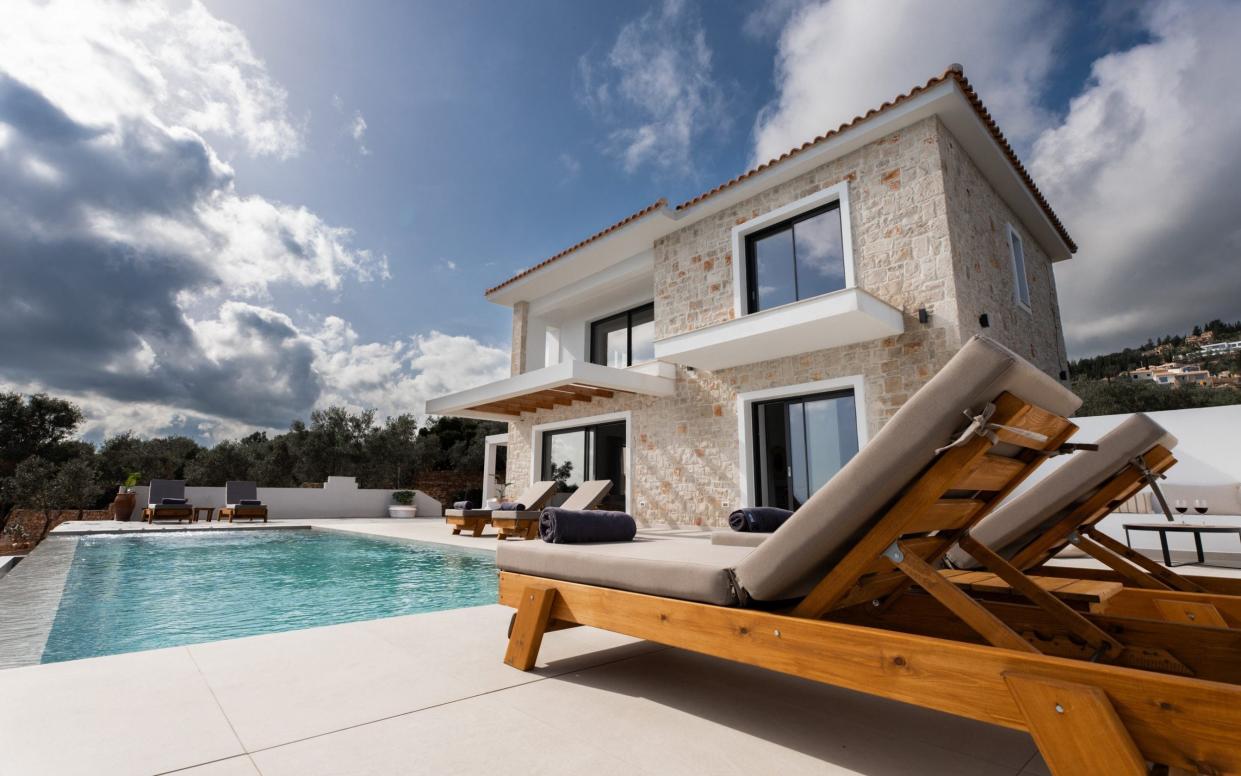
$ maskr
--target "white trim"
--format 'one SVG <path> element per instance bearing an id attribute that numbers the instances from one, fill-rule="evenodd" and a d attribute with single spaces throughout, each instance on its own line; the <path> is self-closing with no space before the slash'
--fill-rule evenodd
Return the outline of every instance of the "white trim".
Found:
<path id="1" fill-rule="evenodd" d="M 740 501 L 737 508 L 753 505 L 750 500 L 755 493 L 753 447 L 753 427 L 751 407 L 754 402 L 848 389 L 853 390 L 859 451 L 869 442 L 869 436 L 866 413 L 866 400 L 863 375 L 851 375 L 812 382 L 739 393 L 736 398 L 740 467 Z"/>
<path id="2" fill-rule="evenodd" d="M 1022 279 L 1028 296 L 1030 296 L 1029 275 L 1029 268 L 1025 248 L 1025 240 L 1017 230 L 1011 224 L 1006 222 L 1006 235 L 1010 256 L 1010 265 L 1012 269 L 1014 286 L 1013 297 L 1016 305 L 1027 312 L 1032 314 L 1031 299 L 1022 300 L 1021 295 Z M 1016 253 L 1014 249 L 1014 236 L 1020 244 L 1022 252 L 1021 267 L 1020 271 L 1018 270 Z"/>
<path id="3" fill-rule="evenodd" d="M 498 447 L 508 445 L 508 433 L 489 435 L 485 437 L 485 446 L 483 480 L 483 484 L 481 500 L 481 505 L 485 508 L 490 499 L 494 498 L 497 484 L 495 473 L 495 469 Z"/>
<path id="4" fill-rule="evenodd" d="M 634 507 L 632 499 L 633 477 L 632 457 L 633 453 L 632 439 L 633 435 L 632 412 L 627 410 L 534 425 L 531 430 L 531 462 L 530 469 L 531 485 L 541 476 L 542 442 L 543 432 L 620 421 L 625 421 L 625 452 L 624 465 L 626 486 L 625 491 L 626 508 L 632 515 Z"/>
<path id="5" fill-rule="evenodd" d="M 755 232 L 793 218 L 803 213 L 833 202 L 839 202 L 839 212 L 842 234 L 842 247 L 846 290 L 855 287 L 855 273 L 848 188 L 848 181 L 841 182 L 733 227 L 731 232 L 734 311 L 738 319 L 750 313 L 746 302 L 747 284 L 745 237 Z"/>

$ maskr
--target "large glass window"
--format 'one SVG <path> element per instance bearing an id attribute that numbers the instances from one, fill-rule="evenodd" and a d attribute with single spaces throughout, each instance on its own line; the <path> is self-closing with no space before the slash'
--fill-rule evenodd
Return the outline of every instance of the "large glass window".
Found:
<path id="1" fill-rule="evenodd" d="M 622 368 L 654 359 L 654 304 L 650 303 L 595 322 L 591 325 L 590 361 L 600 365 Z"/>
<path id="2" fill-rule="evenodd" d="M 746 236 L 748 309 L 751 313 L 842 289 L 846 286 L 843 241 L 839 203 L 834 202 Z"/>
<path id="3" fill-rule="evenodd" d="M 560 486 L 551 503 L 558 504 L 563 503 L 584 481 L 610 479 L 613 487 L 599 508 L 621 510 L 626 508 L 625 495 L 626 422 L 614 422 L 543 432 L 542 447 L 541 480 L 556 480 Z"/>
<path id="4" fill-rule="evenodd" d="M 795 510 L 842 468 L 858 451 L 855 399 L 852 390 L 760 402 L 753 404 L 753 419 L 755 454 L 756 504 Z"/>

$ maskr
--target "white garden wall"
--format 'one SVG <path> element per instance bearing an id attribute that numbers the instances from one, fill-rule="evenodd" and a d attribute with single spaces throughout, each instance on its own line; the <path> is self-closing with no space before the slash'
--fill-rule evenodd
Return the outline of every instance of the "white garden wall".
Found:
<path id="1" fill-rule="evenodd" d="M 270 519 L 352 518 L 387 518 L 387 506 L 392 505 L 392 489 L 359 489 L 354 477 L 329 477 L 323 488 L 284 488 L 258 487 L 258 497 L 268 506 Z M 225 487 L 186 487 L 186 495 L 191 504 L 202 507 L 221 507 L 225 505 Z M 442 517 L 442 504 L 419 490 L 414 492 L 417 517 Z M 137 495 L 135 511 L 130 519 L 141 520 L 141 510 L 147 503 L 148 486 L 142 486 L 135 489 Z"/>

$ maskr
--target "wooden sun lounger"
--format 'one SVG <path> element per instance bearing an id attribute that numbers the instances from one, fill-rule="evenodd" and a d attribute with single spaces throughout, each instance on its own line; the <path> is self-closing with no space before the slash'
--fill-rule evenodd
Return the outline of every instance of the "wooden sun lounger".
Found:
<path id="1" fill-rule="evenodd" d="M 513 571 L 523 555 L 547 556 L 560 546 L 501 546 L 500 603 L 516 608 L 504 662 L 524 671 L 533 667 L 545 631 L 587 625 L 1029 732 L 1054 774 L 1147 774 L 1146 761 L 1200 773 L 1241 773 L 1241 686 L 1201 677 L 1237 671 L 1241 650 L 1233 631 L 1198 629 L 1203 638 L 1186 645 L 1187 627 L 1146 621 L 1134 632 L 1117 633 L 1105 617 L 1076 611 L 999 557 L 1002 579 L 1032 597 L 1035 607 L 980 601 L 942 575 L 936 565 L 961 536 L 1077 430 L 1066 418 L 1007 392 L 995 398 L 990 435 L 961 438 L 908 481 L 870 483 L 873 488 L 890 488 L 896 495 L 844 543 L 844 555 L 808 565 L 804 529 L 821 515 L 811 513 L 792 530 L 798 515 L 758 549 L 719 547 L 711 551 L 750 553 L 726 569 L 737 603 L 724 605 L 640 592 L 651 580 L 633 579 L 631 589 Z M 771 589 L 771 579 L 788 579 L 794 567 L 825 569 L 806 594 L 771 611 L 745 608 L 750 585 Z M 828 504 L 850 484 L 833 490 L 831 482 L 802 509 Z M 1183 663 L 1168 650 L 1188 647 L 1210 654 Z M 865 449 L 837 478 L 866 472 Z M 747 583 L 746 577 L 781 563 L 785 569 Z M 908 403 L 871 444 L 897 424 Z"/>
<path id="2" fill-rule="evenodd" d="M 1166 434 L 1139 457 L 1122 464 L 1116 473 L 1085 483 L 1083 498 L 1063 510 L 1049 525 L 998 551 L 1009 558 L 1008 563 L 1028 574 L 1069 584 L 1075 581 L 1113 584 L 1117 588 L 1103 599 L 1090 605 L 1091 611 L 1112 616 L 1165 621 L 1216 628 L 1241 628 L 1241 580 L 1181 575 L 1106 535 L 1097 525 L 1123 503 L 1153 483 L 1158 502 L 1167 509 L 1155 480 L 1177 463 L 1170 447 L 1176 440 Z M 1070 543 L 1109 568 L 1103 574 L 1089 574 L 1087 569 L 1045 565 Z M 1059 485 L 1055 474 L 1022 495 L 1025 499 L 1038 499 L 1044 489 L 1053 490 Z M 984 536 L 990 522 L 1005 520 L 1003 507 L 984 519 L 974 532 Z M 980 548 L 973 534 L 963 539 L 961 549 L 971 556 L 970 547 L 985 554 L 992 544 Z M 1139 429 L 1145 423 L 1157 432 L 1162 430 L 1145 416 L 1136 416 L 1125 423 Z M 1105 455 L 1107 437 L 1103 438 L 1103 451 L 1083 455 Z M 1052 592 L 1061 598 L 1062 585 Z M 986 568 L 991 569 L 981 557 L 974 556 Z M 1120 427 L 1113 434 L 1125 432 Z M 963 557 L 956 550 L 953 557 Z"/>
<path id="3" fill-rule="evenodd" d="M 236 520 L 247 520 L 251 522 L 261 519 L 265 524 L 268 520 L 268 507 L 262 504 L 256 505 L 245 505 L 238 503 L 244 500 L 258 500 L 256 483 L 252 481 L 227 481 L 225 488 L 226 506 L 221 508 L 219 512 L 219 523 L 227 520 L 230 524 Z"/>
<path id="4" fill-rule="evenodd" d="M 181 505 L 165 505 L 160 502 L 165 498 L 184 498 L 185 488 L 185 480 L 163 480 L 155 479 L 150 482 L 148 490 L 148 506 L 144 507 L 142 513 L 143 521 L 149 523 L 165 520 L 195 522 L 196 518 L 193 505 L 188 503 Z"/>
<path id="5" fill-rule="evenodd" d="M 475 537 L 481 536 L 485 527 L 491 524 L 494 510 L 483 509 L 471 510 L 448 509 L 444 511 L 446 523 L 453 526 L 453 535 L 460 535 L 463 530 L 468 531 Z M 542 481 L 534 483 L 516 499 L 519 503 L 525 504 L 530 510 L 539 511 L 548 503 L 556 491 L 557 485 L 556 481 Z"/>
<path id="6" fill-rule="evenodd" d="M 521 512 L 495 511 L 491 516 L 491 522 L 498 532 L 497 538 L 502 541 L 509 538 L 518 537 L 528 540 L 538 539 L 539 535 L 539 518 L 542 510 L 529 510 Z M 560 507 L 573 510 L 588 510 L 595 509 L 611 490 L 612 484 L 610 480 L 584 481 L 566 500 Z"/>

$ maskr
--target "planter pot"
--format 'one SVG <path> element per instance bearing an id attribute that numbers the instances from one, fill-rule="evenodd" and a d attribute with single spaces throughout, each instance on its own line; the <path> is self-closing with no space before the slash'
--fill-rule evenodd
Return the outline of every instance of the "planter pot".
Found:
<path id="1" fill-rule="evenodd" d="M 115 498 L 110 507 L 112 518 L 117 521 L 129 521 L 135 506 L 136 495 L 133 493 L 118 493 Z"/>
<path id="2" fill-rule="evenodd" d="M 390 518 L 412 518 L 416 517 L 416 507 L 411 505 L 410 506 L 400 505 L 392 505 L 388 507 L 388 514 Z"/>

